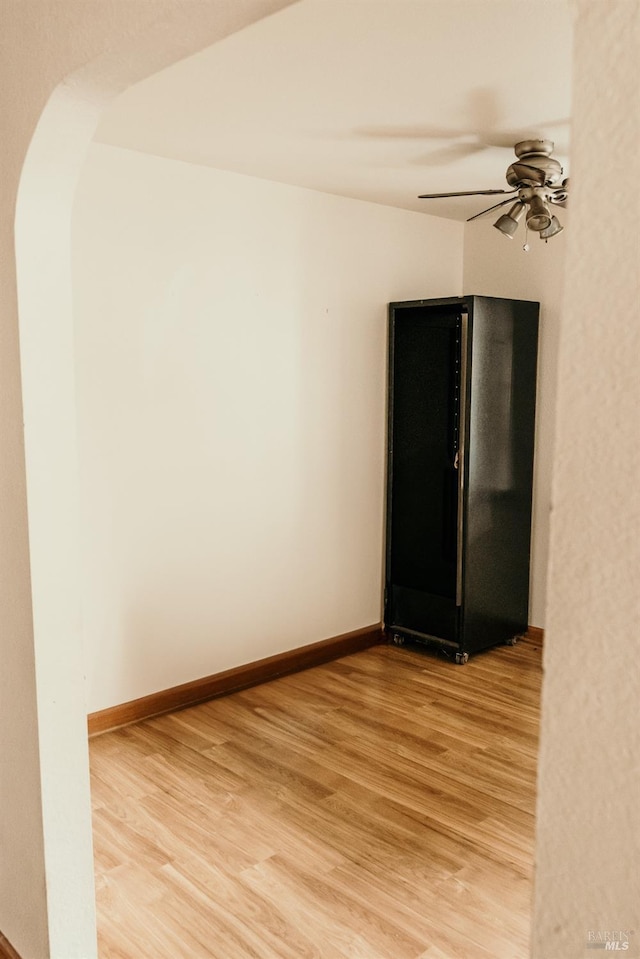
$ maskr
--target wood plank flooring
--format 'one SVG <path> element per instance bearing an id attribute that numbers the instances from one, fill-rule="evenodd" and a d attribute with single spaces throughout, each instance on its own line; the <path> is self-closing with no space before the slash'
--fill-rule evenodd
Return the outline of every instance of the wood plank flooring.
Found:
<path id="1" fill-rule="evenodd" d="M 96 737 L 90 743 L 100 959 L 526 959 L 529 950 L 541 648 L 531 640 L 479 654 L 461 668 L 430 651 L 380 646 L 254 688 Z"/>

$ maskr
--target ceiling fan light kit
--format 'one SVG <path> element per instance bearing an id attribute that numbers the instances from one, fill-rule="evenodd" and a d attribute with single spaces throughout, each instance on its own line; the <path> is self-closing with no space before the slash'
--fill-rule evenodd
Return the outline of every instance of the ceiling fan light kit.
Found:
<path id="1" fill-rule="evenodd" d="M 510 209 L 507 213 L 500 216 L 493 226 L 510 239 L 512 239 L 525 212 L 526 206 L 522 201 L 518 200 Z"/>
<path id="2" fill-rule="evenodd" d="M 551 215 L 543 197 L 537 192 L 528 200 L 529 206 L 526 217 L 527 228 L 533 231 L 540 232 L 548 229 L 551 224 Z"/>
<path id="3" fill-rule="evenodd" d="M 563 228 L 556 216 L 551 213 L 550 204 L 565 206 L 568 199 L 569 179 L 562 180 L 563 169 L 559 161 L 551 156 L 554 146 L 552 140 L 533 139 L 516 142 L 514 149 L 517 160 L 510 165 L 506 172 L 507 183 L 511 189 L 468 191 L 457 193 L 420 195 L 422 200 L 441 197 L 498 194 L 512 194 L 510 197 L 469 218 L 467 223 L 508 203 L 513 203 L 508 212 L 500 216 L 494 225 L 504 236 L 512 239 L 525 212 L 526 227 L 546 241 L 562 232 Z M 517 200 L 513 202 L 513 194 L 517 194 Z"/>
<path id="4" fill-rule="evenodd" d="M 562 232 L 563 228 L 555 215 L 552 215 L 551 219 L 551 223 L 549 227 L 544 230 L 540 232 L 540 237 L 546 240 L 556 235 L 561 232 Z"/>

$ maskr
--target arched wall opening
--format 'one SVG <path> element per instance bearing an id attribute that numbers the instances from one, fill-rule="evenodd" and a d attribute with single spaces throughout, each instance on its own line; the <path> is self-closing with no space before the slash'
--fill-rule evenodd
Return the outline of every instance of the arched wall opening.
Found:
<path id="1" fill-rule="evenodd" d="M 33 630 L 33 677 L 14 677 L 35 691 L 36 728 L 31 724 L 28 758 L 21 749 L 20 760 L 39 772 L 41 822 L 24 822 L 25 810 L 17 791 L 3 788 L 3 815 L 15 825 L 3 848 L 3 896 L 9 911 L 0 910 L 0 928 L 20 954 L 35 958 L 90 959 L 96 952 L 85 689 L 78 587 L 78 530 L 70 227 L 74 190 L 81 164 L 102 110 L 111 98 L 136 81 L 289 4 L 292 0 L 253 0 L 243 3 L 165 1 L 153 4 L 112 3 L 103 8 L 101 16 L 84 23 L 83 5 L 71 2 L 51 15 L 45 4 L 31 4 L 27 15 L 18 13 L 8 26 L 15 28 L 17 45 L 27 46 L 26 61 L 39 45 L 41 58 L 31 69 L 44 75 L 31 103 L 20 102 L 24 112 L 39 116 L 20 175 L 15 222 L 15 247 L 27 496 Z M 18 904 L 9 891 L 28 860 L 33 864 L 30 887 Z M 17 764 L 7 745 L 7 764 Z M 81 21 L 85 30 L 73 33 Z"/>

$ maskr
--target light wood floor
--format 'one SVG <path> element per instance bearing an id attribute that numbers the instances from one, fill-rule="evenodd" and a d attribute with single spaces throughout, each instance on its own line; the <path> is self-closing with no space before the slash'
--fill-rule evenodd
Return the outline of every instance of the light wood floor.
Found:
<path id="1" fill-rule="evenodd" d="M 541 650 L 531 640 L 479 654 L 459 667 L 430 652 L 382 646 L 246 691 L 100 736 L 91 741 L 98 920 L 101 959 L 466 959 L 524 959 L 528 956 Z"/>

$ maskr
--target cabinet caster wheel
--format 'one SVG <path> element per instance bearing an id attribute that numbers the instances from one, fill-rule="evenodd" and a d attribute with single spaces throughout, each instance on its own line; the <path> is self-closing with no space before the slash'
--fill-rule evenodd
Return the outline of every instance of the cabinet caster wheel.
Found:
<path id="1" fill-rule="evenodd" d="M 405 637 L 395 632 L 392 636 L 392 644 L 396 646 L 403 646 L 405 643 Z"/>
<path id="2" fill-rule="evenodd" d="M 515 646 L 517 643 L 519 638 L 516 634 L 516 636 L 509 637 L 505 642 L 506 645 L 511 646 Z"/>
<path id="3" fill-rule="evenodd" d="M 469 654 L 466 652 L 457 652 L 455 655 L 455 660 L 456 664 L 461 665 L 466 664 L 469 658 Z"/>

